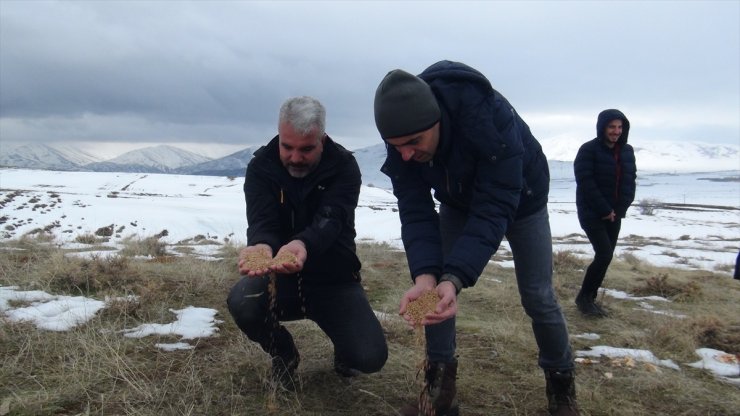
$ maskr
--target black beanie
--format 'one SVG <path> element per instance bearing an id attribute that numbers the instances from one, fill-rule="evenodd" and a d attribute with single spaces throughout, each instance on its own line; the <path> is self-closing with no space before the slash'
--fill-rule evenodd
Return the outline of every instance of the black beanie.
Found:
<path id="1" fill-rule="evenodd" d="M 440 110 L 436 99 L 430 87 L 424 80 L 397 68 L 386 75 L 377 88 L 374 103 L 374 110 L 376 126 L 382 138 L 385 139 L 405 136 L 429 129 L 440 119 Z"/>

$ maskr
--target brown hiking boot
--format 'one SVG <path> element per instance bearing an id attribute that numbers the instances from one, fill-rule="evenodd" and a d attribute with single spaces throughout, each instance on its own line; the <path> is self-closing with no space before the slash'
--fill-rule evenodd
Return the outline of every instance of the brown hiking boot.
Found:
<path id="1" fill-rule="evenodd" d="M 545 371 L 546 381 L 546 391 L 548 402 L 548 410 L 550 415 L 555 416 L 579 416 L 580 414 L 577 405 L 575 387 L 575 377 L 573 371 Z"/>
<path id="2" fill-rule="evenodd" d="M 399 413 L 404 416 L 459 416 L 459 407 L 456 397 L 456 385 L 457 361 L 455 358 L 451 363 L 433 362 L 425 362 L 425 383 L 417 403 L 404 406 Z"/>

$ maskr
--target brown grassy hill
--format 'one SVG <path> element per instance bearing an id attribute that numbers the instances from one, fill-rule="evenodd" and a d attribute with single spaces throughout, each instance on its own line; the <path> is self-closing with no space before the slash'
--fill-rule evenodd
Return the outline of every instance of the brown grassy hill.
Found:
<path id="1" fill-rule="evenodd" d="M 391 349 L 388 362 L 380 373 L 360 376 L 345 384 L 332 370 L 332 345 L 313 322 L 287 323 L 301 352 L 300 387 L 296 393 L 277 392 L 264 382 L 269 371 L 268 357 L 238 331 L 228 313 L 224 299 L 235 279 L 237 247 L 223 246 L 218 261 L 202 261 L 189 256 L 164 256 L 155 244 L 156 256 L 146 259 L 126 255 L 86 258 L 66 256 L 65 250 L 45 241 L 22 239 L 0 245 L 0 286 L 16 286 L 25 290 L 37 289 L 56 294 L 84 295 L 99 299 L 136 295 L 135 300 L 112 302 L 87 324 L 65 332 L 42 331 L 27 323 L 0 321 L 0 415 L 393 415 L 395 409 L 418 394 L 417 370 L 423 355 L 419 341 L 396 314 L 398 300 L 410 283 L 404 254 L 383 244 L 360 244 L 364 284 L 375 310 L 389 314 L 381 319 Z M 605 320 L 586 319 L 576 312 L 573 300 L 582 276 L 583 261 L 568 253 L 556 253 L 555 287 L 569 324 L 574 350 L 584 350 L 594 345 L 651 350 L 658 358 L 674 360 L 681 370 L 607 358 L 591 364 L 578 363 L 577 389 L 583 415 L 740 415 L 740 388 L 715 379 L 709 372 L 684 365 L 698 360 L 695 348 L 709 347 L 740 354 L 740 336 L 737 301 L 740 297 L 740 283 L 714 273 L 652 268 L 629 258 L 614 261 L 604 286 L 633 294 L 663 296 L 673 301 L 659 307 L 687 317 L 682 319 L 645 310 L 638 302 L 603 296 L 603 302 L 613 315 Z M 463 415 L 536 415 L 545 409 L 544 378 L 536 365 L 537 353 L 529 322 L 519 303 L 513 271 L 491 263 L 476 286 L 461 293 L 458 318 L 459 396 Z M 221 320 L 219 336 L 198 339 L 193 350 L 166 352 L 155 347 L 155 342 L 175 342 L 173 337 L 125 338 L 119 331 L 147 322 L 171 322 L 170 310 L 191 305 L 216 309 Z M 599 334 L 598 341 L 574 337 L 585 332 Z M 142 254 L 141 246 L 129 248 L 128 253 Z"/>

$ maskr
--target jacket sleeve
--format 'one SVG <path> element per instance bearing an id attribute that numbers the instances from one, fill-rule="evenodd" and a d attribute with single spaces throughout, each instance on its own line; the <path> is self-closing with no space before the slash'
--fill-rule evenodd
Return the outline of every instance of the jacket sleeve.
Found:
<path id="1" fill-rule="evenodd" d="M 397 198 L 401 228 L 401 234 L 412 280 L 422 274 L 432 274 L 438 277 L 442 274 L 442 251 L 439 227 L 439 218 L 431 192 L 431 187 L 419 177 L 416 171 L 400 160 L 400 154 L 393 149 L 389 149 L 389 158 L 382 170 L 390 177 L 394 194 Z"/>
<path id="2" fill-rule="evenodd" d="M 584 203 L 600 218 L 607 216 L 614 209 L 601 192 L 597 182 L 595 169 L 596 163 L 595 147 L 592 142 L 588 142 L 579 148 L 579 150 L 574 161 L 574 171 L 577 187 L 581 188 L 584 199 Z"/>
<path id="3" fill-rule="evenodd" d="M 347 227 L 354 229 L 354 214 L 358 202 L 361 184 L 361 174 L 358 164 L 352 155 L 341 161 L 332 181 L 325 189 L 317 190 L 322 193 L 319 205 L 310 225 L 296 235 L 295 239 L 303 241 L 306 245 L 309 256 L 319 256 L 326 252 L 329 247 L 333 245 L 342 232 Z"/>
<path id="4" fill-rule="evenodd" d="M 620 185 L 618 207 L 614 210 L 620 218 L 624 218 L 628 209 L 634 200 L 636 189 L 636 165 L 634 151 L 631 145 L 625 144 L 622 150 L 622 155 L 620 159 L 622 162 L 622 176 Z"/>
<path id="5" fill-rule="evenodd" d="M 513 222 L 520 200 L 523 183 L 523 158 L 524 152 L 522 136 L 525 127 L 508 102 L 497 94 L 491 96 L 470 113 L 476 118 L 465 125 L 473 126 L 473 130 L 464 134 L 475 144 L 468 151 L 475 155 L 475 176 L 472 195 L 467 220 L 462 233 L 456 241 L 446 260 L 444 271 L 459 277 L 466 288 L 474 285 L 493 254 L 497 251 L 509 225 Z"/>
<path id="6" fill-rule="evenodd" d="M 246 203 L 246 212 L 248 225 L 247 232 L 247 245 L 265 244 L 269 245 L 275 254 L 281 245 L 280 236 L 279 195 L 274 192 L 270 181 L 262 171 L 255 167 L 255 162 L 250 162 L 247 168 L 245 176 L 244 191 Z"/>

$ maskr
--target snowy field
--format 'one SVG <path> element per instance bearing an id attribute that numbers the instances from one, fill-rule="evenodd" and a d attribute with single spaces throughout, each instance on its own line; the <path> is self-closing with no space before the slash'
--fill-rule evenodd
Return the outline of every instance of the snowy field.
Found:
<path id="1" fill-rule="evenodd" d="M 207 258 L 222 243 L 244 244 L 246 225 L 245 205 L 242 188 L 243 178 L 183 175 L 49 171 L 0 168 L 0 241 L 17 238 L 33 230 L 44 229 L 55 235 L 57 244 L 83 251 L 87 245 L 76 242 L 78 236 L 92 235 L 104 227 L 112 227 L 113 234 L 105 245 L 111 252 L 120 249 L 121 239 L 167 234 L 160 240 L 174 248 L 187 245 L 194 254 Z M 740 171 L 706 173 L 652 174 L 639 177 L 636 200 L 623 223 L 616 255 L 627 252 L 656 265 L 715 271 L 721 269 L 729 273 L 740 247 Z M 591 248 L 578 223 L 575 210 L 575 185 L 568 172 L 553 171 L 549 208 L 555 251 L 571 250 L 585 257 L 592 256 Z M 363 185 L 356 215 L 358 241 L 385 241 L 400 248 L 400 223 L 395 207 L 395 198 L 389 190 Z M 511 266 L 505 241 L 494 260 L 505 266 Z M 659 204 L 650 215 L 643 213 L 638 204 L 646 199 Z"/>
<path id="2" fill-rule="evenodd" d="M 56 235 L 54 244 L 79 250 L 79 255 L 111 255 L 121 248 L 123 239 L 159 235 L 174 255 L 178 247 L 185 247 L 193 254 L 208 260 L 223 243 L 244 244 L 246 221 L 241 178 L 123 173 L 63 172 L 9 169 L 1 169 L 0 174 L 0 241 L 19 238 L 28 232 L 43 229 Z M 651 215 L 642 213 L 638 205 L 631 209 L 623 225 L 618 254 L 628 252 L 654 264 L 729 273 L 740 248 L 740 184 L 737 171 L 704 174 L 650 175 L 639 178 L 637 202 L 648 199 L 660 204 Z M 8 320 L 33 322 L 40 330 L 65 331 L 90 320 L 108 301 L 0 286 L 0 312 Z M 136 338 L 157 334 L 180 335 L 180 342 L 155 344 L 156 348 L 168 351 L 194 348 L 191 341 L 218 333 L 217 310 L 207 307 L 189 306 L 183 309 L 170 309 L 177 319 L 168 323 L 148 323 L 120 330 L 123 336 Z M 401 248 L 399 222 L 392 193 L 385 189 L 363 186 L 356 215 L 358 240 L 383 241 Z M 590 245 L 578 226 L 574 201 L 575 184 L 567 175 L 554 172 L 550 198 L 550 212 L 555 250 L 572 250 L 586 257 L 591 257 Z M 576 362 L 588 366 L 604 359 L 622 361 L 631 366 L 638 362 L 680 371 L 678 363 L 657 357 L 647 350 L 597 345 L 576 352 Z M 723 381 L 740 386 L 738 357 L 718 350 L 702 348 L 696 350 L 699 361 L 682 364 L 707 370 Z M 685 317 L 655 307 L 649 302 L 666 303 L 664 298 L 637 298 L 622 292 L 604 289 L 608 296 L 640 303 L 642 309 L 680 319 Z M 78 242 L 76 237 L 93 235 L 104 227 L 113 230 L 104 250 Z M 493 261 L 512 268 L 505 242 Z M 586 333 L 572 336 L 599 342 L 600 334 Z M 400 318 L 377 312 L 382 320 Z"/>

